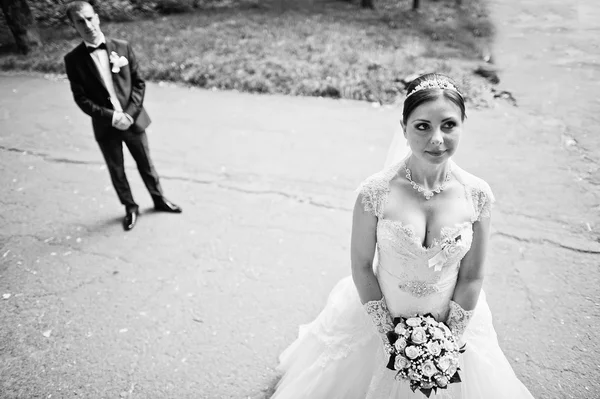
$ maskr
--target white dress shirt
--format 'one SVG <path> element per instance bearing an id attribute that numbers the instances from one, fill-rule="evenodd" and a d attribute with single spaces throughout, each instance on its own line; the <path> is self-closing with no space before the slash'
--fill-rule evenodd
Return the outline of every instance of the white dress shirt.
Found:
<path id="1" fill-rule="evenodd" d="M 110 99 L 111 102 L 115 111 L 123 112 L 123 109 L 117 97 L 112 78 L 112 74 L 107 50 L 103 49 L 98 49 L 93 52 L 90 55 L 95 64 L 106 87 L 109 93 Z M 96 47 L 102 43 L 106 43 L 105 37 L 101 33 L 100 39 L 94 44 L 84 41 L 84 44 L 88 47 Z M 114 126 L 116 122 L 117 112 L 114 112 L 112 120 L 112 125 Z M 132 116 L 125 114 L 130 121 L 133 122 Z"/>

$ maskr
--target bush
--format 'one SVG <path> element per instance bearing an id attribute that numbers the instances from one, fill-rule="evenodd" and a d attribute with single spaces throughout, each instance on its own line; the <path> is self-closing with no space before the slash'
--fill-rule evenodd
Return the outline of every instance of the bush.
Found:
<path id="1" fill-rule="evenodd" d="M 112 0 L 108 1 L 95 1 L 93 5 L 97 13 L 105 20 L 118 21 L 126 21 L 134 19 L 135 15 L 138 10 L 135 9 L 130 0 Z"/>
<path id="2" fill-rule="evenodd" d="M 165 14 L 171 14 L 188 12 L 196 8 L 207 8 L 223 6 L 234 6 L 237 0 L 87 0 L 93 6 L 103 21 L 128 21 L 142 15 Z M 44 25 L 57 25 L 66 24 L 68 20 L 65 14 L 65 5 L 72 0 L 29 0 L 29 4 L 35 17 L 38 22 Z"/>
<path id="3" fill-rule="evenodd" d="M 130 0 L 89 0 L 89 3 L 93 5 L 95 10 L 103 20 L 120 21 L 131 20 L 141 11 L 139 7 Z M 65 14 L 66 5 L 72 0 L 37 0 L 33 1 L 29 0 L 29 4 L 35 17 L 38 22 L 44 25 L 59 25 L 68 23 L 68 19 Z M 140 5 L 143 3 L 153 3 L 139 1 Z"/>
<path id="4" fill-rule="evenodd" d="M 67 22 L 64 5 L 67 1 L 59 0 L 37 0 L 28 2 L 34 16 L 39 23 L 46 25 L 54 25 L 63 24 Z"/>
<path id="5" fill-rule="evenodd" d="M 196 2 L 195 0 L 155 0 L 155 10 L 162 14 L 167 14 L 180 13 L 187 12 L 193 9 Z"/>
<path id="6" fill-rule="evenodd" d="M 434 70 L 454 77 L 470 104 L 483 107 L 494 102 L 488 81 L 471 73 L 480 62 L 480 47 L 489 48 L 489 37 L 480 38 L 473 30 L 490 24 L 487 14 L 476 12 L 477 0 L 473 0 L 468 10 L 455 8 L 452 2 L 423 3 L 424 12 L 417 15 L 405 12 L 405 7 L 396 0 L 377 0 L 380 6 L 397 7 L 380 11 L 387 16 L 383 22 L 371 12 L 362 13 L 345 6 L 338 7 L 326 1 L 302 0 L 272 0 L 309 4 L 315 7 L 307 12 L 282 12 L 280 8 L 264 7 L 266 0 L 205 0 L 197 3 L 187 0 L 173 6 L 173 0 L 158 7 L 159 0 L 94 0 L 103 18 L 121 18 L 138 13 L 176 12 L 197 5 L 198 9 L 221 8 L 210 12 L 195 12 L 163 18 L 147 18 L 142 21 L 124 24 L 106 22 L 102 28 L 108 37 L 120 37 L 130 41 L 136 50 L 140 65 L 140 74 L 150 81 L 173 81 L 210 89 L 351 99 L 393 104 L 405 94 L 404 80 L 410 75 Z M 0 55 L 0 70 L 25 70 L 64 73 L 63 55 L 79 43 L 80 39 L 72 29 L 42 28 L 41 32 L 46 44 L 28 56 L 13 54 Z M 62 18 L 65 0 L 45 0 L 46 8 L 55 10 L 57 21 Z"/>

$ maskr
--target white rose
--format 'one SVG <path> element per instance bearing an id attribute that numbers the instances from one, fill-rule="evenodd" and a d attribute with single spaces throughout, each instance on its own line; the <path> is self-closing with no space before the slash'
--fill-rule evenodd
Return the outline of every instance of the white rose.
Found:
<path id="1" fill-rule="evenodd" d="M 442 330 L 438 328 L 434 328 L 432 334 L 434 339 L 440 340 L 444 338 L 445 337 L 443 332 Z"/>
<path id="2" fill-rule="evenodd" d="M 419 374 L 415 371 L 414 370 L 410 370 L 407 375 L 408 379 L 413 380 L 420 380 L 420 378 Z"/>
<path id="3" fill-rule="evenodd" d="M 447 386 L 449 382 L 448 378 L 442 375 L 439 375 L 435 377 L 436 385 L 437 383 L 438 387 L 443 388 Z"/>
<path id="4" fill-rule="evenodd" d="M 427 377 L 431 377 L 436 374 L 438 370 L 435 365 L 432 361 L 426 361 L 422 366 L 422 373 Z"/>
<path id="5" fill-rule="evenodd" d="M 426 342 L 427 341 L 426 330 L 421 327 L 415 327 L 411 335 L 411 339 L 413 343 L 418 344 L 422 344 Z"/>
<path id="6" fill-rule="evenodd" d="M 402 353 L 402 351 L 407 345 L 407 344 L 406 340 L 402 337 L 399 337 L 394 344 L 395 349 L 399 352 L 397 353 Z"/>
<path id="7" fill-rule="evenodd" d="M 418 348 L 414 346 L 409 346 L 405 348 L 404 352 L 406 356 L 410 359 L 414 359 L 418 357 L 420 354 L 420 352 Z"/>
<path id="8" fill-rule="evenodd" d="M 404 325 L 399 323 L 400 324 L 397 324 L 394 330 L 398 335 L 403 335 L 405 333 L 406 329 Z"/>
<path id="9" fill-rule="evenodd" d="M 395 370 L 402 370 L 407 368 L 410 366 L 410 362 L 404 357 L 399 355 L 395 358 L 394 366 Z"/>
<path id="10" fill-rule="evenodd" d="M 431 342 L 426 345 L 431 355 L 436 356 L 440 355 L 442 349 L 440 344 L 437 342 Z"/>
<path id="11" fill-rule="evenodd" d="M 445 340 L 444 344 L 444 348 L 448 351 L 453 351 L 457 350 L 457 347 L 455 343 L 451 340 Z"/>
<path id="12" fill-rule="evenodd" d="M 458 365 L 456 364 L 451 364 L 447 371 L 446 369 L 446 374 L 450 376 L 451 377 L 456 373 L 458 369 Z"/>
<path id="13" fill-rule="evenodd" d="M 451 245 L 447 245 L 443 248 L 443 252 L 446 258 L 449 259 L 459 251 L 459 246 L 455 244 L 449 244 Z"/>
<path id="14" fill-rule="evenodd" d="M 418 317 L 407 318 L 406 323 L 407 325 L 413 327 L 419 327 L 421 324 L 421 319 Z"/>
<path id="15" fill-rule="evenodd" d="M 440 369 L 441 370 L 445 372 L 446 371 L 447 371 L 452 364 L 452 360 L 450 356 L 444 356 L 438 360 L 437 364 Z"/>

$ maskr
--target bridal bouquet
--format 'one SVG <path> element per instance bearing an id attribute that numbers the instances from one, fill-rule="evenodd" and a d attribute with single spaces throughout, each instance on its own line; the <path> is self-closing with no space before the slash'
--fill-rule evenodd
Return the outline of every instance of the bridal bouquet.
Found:
<path id="1" fill-rule="evenodd" d="M 458 371 L 459 367 L 458 355 L 464 351 L 464 346 L 460 348 L 450 330 L 444 323 L 436 321 L 430 313 L 407 318 L 398 317 L 393 320 L 395 327 L 394 331 L 387 332 L 387 336 L 392 348 L 387 368 L 398 372 L 395 378 L 408 380 L 413 393 L 418 389 L 429 398 L 432 391 L 437 392 L 437 388 L 446 389 L 448 384 L 461 381 Z"/>

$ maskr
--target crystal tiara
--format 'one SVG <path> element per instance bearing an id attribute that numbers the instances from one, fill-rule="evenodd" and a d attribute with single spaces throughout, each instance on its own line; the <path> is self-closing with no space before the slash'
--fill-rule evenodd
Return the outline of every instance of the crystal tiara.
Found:
<path id="1" fill-rule="evenodd" d="M 456 86 L 447 80 L 437 79 L 429 79 L 431 80 L 426 80 L 418 84 L 407 96 L 408 97 L 417 92 L 421 90 L 437 88 L 438 89 L 447 89 L 457 91 L 460 95 L 460 91 L 456 87 Z"/>

